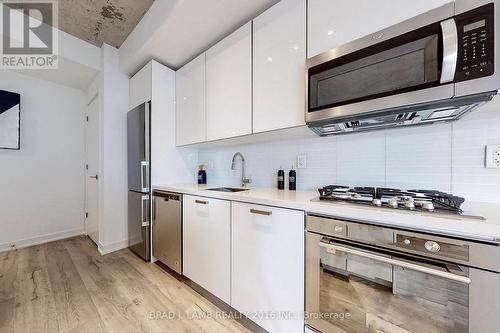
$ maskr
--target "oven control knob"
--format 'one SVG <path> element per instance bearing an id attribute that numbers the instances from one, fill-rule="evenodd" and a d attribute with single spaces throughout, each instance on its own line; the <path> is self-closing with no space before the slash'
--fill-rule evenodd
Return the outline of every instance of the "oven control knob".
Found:
<path id="1" fill-rule="evenodd" d="M 424 245 L 426 250 L 430 252 L 436 253 L 440 251 L 440 246 L 437 242 L 433 241 L 426 241 Z"/>
<path id="2" fill-rule="evenodd" d="M 334 231 L 337 233 L 339 233 L 343 232 L 343 227 L 338 225 L 334 227 Z"/>
<path id="3" fill-rule="evenodd" d="M 403 243 L 406 245 L 410 245 L 411 243 L 412 242 L 408 239 L 404 239 Z"/>

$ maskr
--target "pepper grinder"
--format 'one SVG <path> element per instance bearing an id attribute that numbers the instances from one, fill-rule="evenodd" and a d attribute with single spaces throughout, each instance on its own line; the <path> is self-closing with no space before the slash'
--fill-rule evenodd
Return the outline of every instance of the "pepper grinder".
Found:
<path id="1" fill-rule="evenodd" d="M 285 184 L 285 174 L 281 167 L 280 168 L 278 172 L 277 182 L 278 190 L 284 190 Z"/>

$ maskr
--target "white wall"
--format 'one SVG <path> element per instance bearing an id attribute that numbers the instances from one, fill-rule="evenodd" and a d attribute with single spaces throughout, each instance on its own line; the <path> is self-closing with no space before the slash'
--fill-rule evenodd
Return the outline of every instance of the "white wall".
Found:
<path id="1" fill-rule="evenodd" d="M 127 228 L 127 121 L 126 115 L 129 108 L 129 76 L 122 74 L 119 70 L 118 50 L 108 45 L 104 44 L 102 48 L 102 68 L 100 90 L 100 130 L 101 134 L 100 151 L 100 177 L 99 190 L 100 194 L 99 207 L 99 250 L 104 254 L 127 246 L 128 233 Z"/>
<path id="2" fill-rule="evenodd" d="M 240 178 L 239 172 L 230 171 L 231 158 L 235 151 L 242 151 L 247 161 L 247 174 L 252 180 L 254 186 L 274 187 L 276 174 L 279 167 L 289 169 L 295 161 L 298 154 L 307 154 L 307 169 L 298 169 L 298 189 L 311 189 L 330 184 L 358 186 L 386 186 L 404 188 L 438 189 L 464 196 L 470 201 L 500 202 L 500 169 L 484 169 L 484 150 L 486 144 L 500 144 L 500 97 L 496 97 L 493 101 L 455 123 L 354 134 L 332 137 L 295 140 L 210 149 L 199 149 L 199 162 L 209 166 L 208 181 L 213 184 L 238 185 Z"/>
<path id="3" fill-rule="evenodd" d="M 84 118 L 86 99 L 84 92 L 13 72 L 1 71 L 0 78 L 0 89 L 21 93 L 21 151 L 0 150 L 0 251 L 14 244 L 19 247 L 49 240 L 83 233 L 84 206 Z"/>

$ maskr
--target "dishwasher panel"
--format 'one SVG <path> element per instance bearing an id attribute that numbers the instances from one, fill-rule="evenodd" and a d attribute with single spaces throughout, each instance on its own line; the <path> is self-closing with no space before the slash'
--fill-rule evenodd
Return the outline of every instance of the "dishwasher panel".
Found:
<path id="1" fill-rule="evenodd" d="M 154 192 L 153 241 L 153 256 L 179 274 L 182 274 L 182 195 L 175 193 L 160 192 L 156 191 Z"/>

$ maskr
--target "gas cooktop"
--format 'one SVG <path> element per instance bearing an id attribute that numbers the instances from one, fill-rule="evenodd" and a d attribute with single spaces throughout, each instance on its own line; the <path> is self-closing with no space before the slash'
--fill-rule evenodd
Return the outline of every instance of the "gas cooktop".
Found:
<path id="1" fill-rule="evenodd" d="M 337 185 L 330 185 L 322 188 L 318 189 L 320 195 L 319 200 L 332 201 L 339 201 L 371 205 L 378 207 L 386 207 L 394 209 L 413 210 L 432 212 L 443 212 L 455 214 L 462 214 L 461 206 L 466 200 L 463 198 L 446 193 L 434 190 L 403 190 L 391 188 L 359 187 L 352 187 Z"/>

